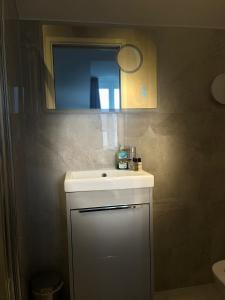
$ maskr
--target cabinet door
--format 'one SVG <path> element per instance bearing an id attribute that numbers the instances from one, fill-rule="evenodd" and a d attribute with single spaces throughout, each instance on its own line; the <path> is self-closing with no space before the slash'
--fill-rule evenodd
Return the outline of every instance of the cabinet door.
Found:
<path id="1" fill-rule="evenodd" d="M 149 204 L 143 204 L 141 205 L 136 205 L 109 207 L 104 207 L 95 209 L 77 210 L 71 210 L 72 251 L 74 276 L 74 288 L 75 300 L 150 300 L 150 239 L 149 216 Z"/>

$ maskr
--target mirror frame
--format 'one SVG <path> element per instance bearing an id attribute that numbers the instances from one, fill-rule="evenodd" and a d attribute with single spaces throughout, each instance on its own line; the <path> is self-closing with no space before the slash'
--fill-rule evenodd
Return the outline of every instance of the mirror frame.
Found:
<path id="1" fill-rule="evenodd" d="M 56 111 L 54 77 L 53 52 L 53 45 L 72 45 L 83 46 L 122 47 L 128 44 L 131 44 L 137 47 L 141 52 L 145 60 L 146 57 L 145 63 L 134 73 L 127 73 L 120 69 L 120 83 L 121 107 L 119 111 L 131 109 L 149 109 L 157 107 L 157 82 L 156 59 L 156 47 L 149 37 L 146 43 L 148 43 L 148 47 L 144 47 L 146 36 L 146 31 L 134 28 L 129 28 L 94 26 L 79 26 L 71 24 L 55 25 L 57 24 L 42 23 L 43 54 L 44 62 L 44 77 L 45 101 L 47 110 L 52 111 Z M 95 109 L 82 109 L 85 111 Z M 138 39 L 140 34 L 141 35 L 140 42 Z M 112 111 L 117 111 L 119 110 L 109 110 Z"/>

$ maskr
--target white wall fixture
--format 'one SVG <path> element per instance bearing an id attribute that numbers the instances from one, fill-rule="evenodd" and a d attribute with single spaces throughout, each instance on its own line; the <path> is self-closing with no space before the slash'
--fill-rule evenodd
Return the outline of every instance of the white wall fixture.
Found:
<path id="1" fill-rule="evenodd" d="M 221 260 L 213 264 L 212 269 L 214 277 L 214 278 L 216 285 L 223 295 L 225 296 L 225 260 Z"/>
<path id="2" fill-rule="evenodd" d="M 225 73 L 223 73 L 219 75 L 213 80 L 211 87 L 211 92 L 213 96 L 216 101 L 222 104 L 225 104 Z"/>

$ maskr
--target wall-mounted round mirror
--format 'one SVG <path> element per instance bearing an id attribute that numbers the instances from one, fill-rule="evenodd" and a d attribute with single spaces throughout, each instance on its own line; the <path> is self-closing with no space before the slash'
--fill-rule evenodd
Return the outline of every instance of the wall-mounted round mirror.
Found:
<path id="1" fill-rule="evenodd" d="M 120 68 L 123 72 L 130 73 L 137 72 L 135 71 L 139 70 L 142 65 L 143 61 L 143 56 L 140 50 L 135 46 L 131 44 L 125 44 L 127 45 L 123 45 L 119 50 L 117 56 L 117 62 Z"/>

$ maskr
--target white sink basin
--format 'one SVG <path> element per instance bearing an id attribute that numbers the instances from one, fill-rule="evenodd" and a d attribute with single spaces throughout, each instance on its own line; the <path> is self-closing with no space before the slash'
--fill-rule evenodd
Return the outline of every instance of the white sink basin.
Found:
<path id="1" fill-rule="evenodd" d="M 73 172 L 67 172 L 64 183 L 64 188 L 65 192 L 91 191 L 102 190 L 127 189 L 136 188 L 154 187 L 154 176 L 144 171 L 119 170 L 113 169 L 104 169 L 102 170 L 81 171 Z"/>

